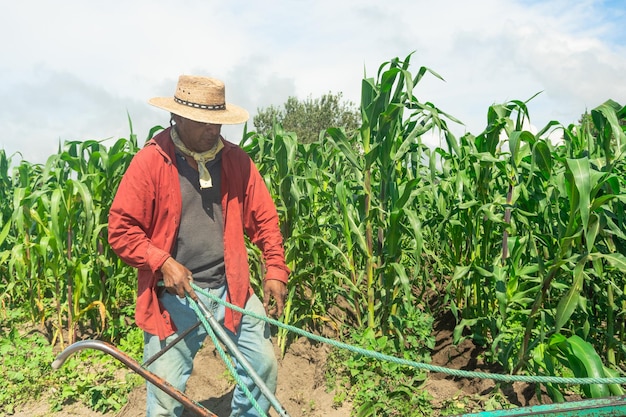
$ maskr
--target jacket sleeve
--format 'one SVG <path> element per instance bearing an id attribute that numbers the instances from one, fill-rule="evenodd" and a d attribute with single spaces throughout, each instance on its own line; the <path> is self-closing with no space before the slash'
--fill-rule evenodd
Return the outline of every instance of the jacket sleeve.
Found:
<path id="1" fill-rule="evenodd" d="M 264 279 L 275 279 L 286 283 L 290 272 L 286 264 L 282 235 L 280 230 L 278 214 L 273 200 L 261 175 L 251 159 L 246 155 L 246 161 L 250 166 L 244 206 L 244 224 L 246 232 L 251 241 L 261 249 L 263 256 L 266 270 Z"/>
<path id="2" fill-rule="evenodd" d="M 108 239 L 112 248 L 125 263 L 138 269 L 149 269 L 155 274 L 169 256 L 168 252 L 153 245 L 151 238 L 154 228 L 154 209 L 157 197 L 154 174 L 154 167 L 151 163 L 150 152 L 156 152 L 153 145 L 141 150 L 135 155 L 121 181 L 109 212 Z"/>

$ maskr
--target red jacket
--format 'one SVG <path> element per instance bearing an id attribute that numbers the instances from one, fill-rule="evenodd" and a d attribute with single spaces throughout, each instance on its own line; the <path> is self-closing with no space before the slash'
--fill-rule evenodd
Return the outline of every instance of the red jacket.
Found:
<path id="1" fill-rule="evenodd" d="M 140 328 L 163 339 L 173 333 L 177 328 L 157 298 L 157 284 L 162 278 L 160 267 L 170 255 L 175 243 L 180 222 L 182 203 L 174 148 L 169 127 L 149 141 L 134 157 L 121 181 L 109 213 L 108 237 L 110 245 L 123 261 L 138 269 L 138 291 L 135 318 Z M 283 244 L 274 203 L 261 176 L 249 156 L 238 146 L 225 141 L 221 159 L 221 189 L 224 224 L 224 254 L 226 277 L 228 288 L 227 301 L 243 308 L 252 292 L 244 233 L 262 250 L 266 269 L 265 278 L 287 282 L 289 271 L 285 263 Z M 233 331 L 240 325 L 241 313 L 226 309 L 225 326 Z"/>

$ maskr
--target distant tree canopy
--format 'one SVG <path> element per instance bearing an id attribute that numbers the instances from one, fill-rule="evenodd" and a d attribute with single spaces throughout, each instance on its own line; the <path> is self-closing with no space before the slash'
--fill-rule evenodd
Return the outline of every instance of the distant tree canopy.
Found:
<path id="1" fill-rule="evenodd" d="M 581 115 L 578 121 L 580 128 L 588 132 L 592 136 L 597 139 L 602 135 L 599 131 L 594 121 L 593 111 L 598 118 L 600 125 L 603 125 L 602 120 L 602 116 L 597 108 L 591 112 L 587 111 Z M 608 106 L 618 111 L 622 106 L 612 100 L 608 100 L 601 106 Z M 619 126 L 626 127 L 626 119 L 622 118 L 622 119 L 617 120 Z"/>
<path id="2" fill-rule="evenodd" d="M 308 98 L 302 101 L 295 97 L 289 97 L 287 101 L 282 108 L 272 106 L 258 109 L 258 113 L 253 119 L 254 127 L 258 133 L 266 135 L 270 133 L 275 122 L 280 123 L 285 131 L 295 132 L 300 143 L 309 143 L 318 139 L 320 132 L 332 127 L 342 128 L 349 130 L 358 128 L 360 124 L 360 115 L 359 111 L 352 102 L 342 100 L 342 93 L 332 94 L 330 92 L 317 99 Z"/>

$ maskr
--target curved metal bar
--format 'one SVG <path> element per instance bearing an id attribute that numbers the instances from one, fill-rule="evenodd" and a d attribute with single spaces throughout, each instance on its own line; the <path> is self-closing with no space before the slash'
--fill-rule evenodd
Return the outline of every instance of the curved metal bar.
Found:
<path id="1" fill-rule="evenodd" d="M 77 351 L 84 349 L 94 349 L 99 350 L 110 355 L 141 376 L 147 381 L 157 386 L 163 391 L 178 401 L 188 410 L 201 417 L 218 417 L 208 410 L 199 403 L 191 399 L 179 390 L 160 377 L 144 368 L 137 362 L 129 356 L 112 345 L 103 341 L 93 340 L 84 340 L 75 343 L 69 346 L 60 353 L 55 359 L 52 364 L 52 369 L 58 369 L 63 365 L 67 358 Z"/>

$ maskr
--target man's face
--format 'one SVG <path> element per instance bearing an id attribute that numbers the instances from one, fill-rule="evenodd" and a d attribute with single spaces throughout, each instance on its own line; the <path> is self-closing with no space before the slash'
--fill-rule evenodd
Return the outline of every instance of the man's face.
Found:
<path id="1" fill-rule="evenodd" d="M 181 140 L 189 150 L 196 152 L 204 152 L 213 148 L 220 137 L 221 128 L 221 124 L 213 124 L 193 121 L 174 114 L 173 116 L 176 126 L 177 132 Z"/>

